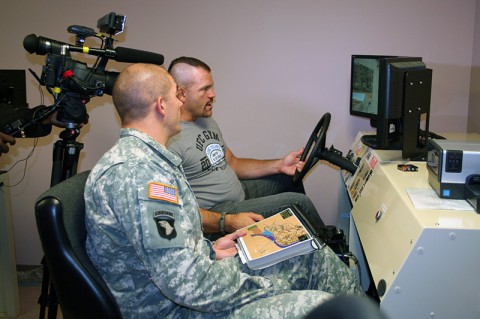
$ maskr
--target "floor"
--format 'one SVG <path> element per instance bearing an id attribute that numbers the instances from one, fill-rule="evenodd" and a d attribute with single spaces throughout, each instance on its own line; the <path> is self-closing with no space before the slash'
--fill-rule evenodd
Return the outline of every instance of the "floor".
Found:
<path id="1" fill-rule="evenodd" d="M 41 294 L 41 285 L 27 285 L 29 286 L 19 285 L 20 310 L 20 315 L 15 319 L 38 319 L 40 315 L 40 306 L 38 302 L 39 297 Z M 56 319 L 62 319 L 63 317 L 61 313 L 60 307 L 58 307 Z M 48 308 L 46 308 L 44 318 L 48 318 Z"/>
<path id="2" fill-rule="evenodd" d="M 20 315 L 15 318 L 18 319 L 40 319 L 40 312 L 41 308 L 38 302 L 40 296 L 42 292 L 42 275 L 43 271 L 41 266 L 17 266 L 17 274 L 19 285 Z M 58 307 L 56 319 L 62 319 L 63 317 L 61 313 L 60 307 Z M 48 306 L 45 310 L 44 318 L 48 318 Z"/>

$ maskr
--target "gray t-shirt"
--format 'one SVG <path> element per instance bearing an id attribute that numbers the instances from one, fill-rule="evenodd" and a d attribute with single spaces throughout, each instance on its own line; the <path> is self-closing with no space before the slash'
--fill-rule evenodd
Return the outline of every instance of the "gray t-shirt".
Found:
<path id="1" fill-rule="evenodd" d="M 188 181 L 192 188 L 200 207 L 209 209 L 217 204 L 229 201 L 237 202 L 245 199 L 245 195 L 242 185 L 233 169 L 227 162 L 225 157 L 226 147 L 227 147 L 220 130 L 214 118 L 200 118 L 193 122 L 181 122 L 182 129 L 180 133 L 171 138 L 167 146 L 169 150 L 179 156 L 182 160 L 182 164 Z"/>

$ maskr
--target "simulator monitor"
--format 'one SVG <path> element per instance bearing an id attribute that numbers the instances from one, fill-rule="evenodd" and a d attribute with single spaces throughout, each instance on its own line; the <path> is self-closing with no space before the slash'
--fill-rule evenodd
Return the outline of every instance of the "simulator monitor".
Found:
<path id="1" fill-rule="evenodd" d="M 351 64 L 351 93 L 350 114 L 370 119 L 371 126 L 376 128 L 376 134 L 363 136 L 362 141 L 365 145 L 375 149 L 397 149 L 402 150 L 402 157 L 414 160 L 426 160 L 430 106 L 432 70 L 428 69 L 420 57 L 409 57 L 366 55 L 352 55 Z"/>
<path id="2" fill-rule="evenodd" d="M 0 70 L 0 103 L 18 106 L 27 106 L 26 80 L 25 70 Z"/>

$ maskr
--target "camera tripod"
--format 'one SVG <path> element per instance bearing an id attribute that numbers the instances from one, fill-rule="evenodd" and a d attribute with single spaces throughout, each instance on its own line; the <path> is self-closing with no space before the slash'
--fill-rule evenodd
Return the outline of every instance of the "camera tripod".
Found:
<path id="1" fill-rule="evenodd" d="M 79 128 L 68 128 L 60 133 L 60 138 L 54 145 L 52 170 L 50 187 L 51 187 L 75 175 L 77 172 L 78 161 L 80 152 L 83 148 L 83 144 L 76 141 L 76 139 L 80 133 Z M 53 285 L 51 284 L 50 275 L 46 261 L 44 256 L 42 260 L 43 270 L 43 274 L 41 292 L 38 302 L 40 305 L 39 319 L 45 318 L 46 308 L 49 307 L 48 316 L 49 319 L 54 319 L 57 317 L 58 303 Z"/>

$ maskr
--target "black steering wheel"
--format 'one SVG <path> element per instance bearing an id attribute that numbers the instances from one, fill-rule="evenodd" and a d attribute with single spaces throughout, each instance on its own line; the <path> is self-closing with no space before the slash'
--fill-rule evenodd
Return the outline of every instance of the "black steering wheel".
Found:
<path id="1" fill-rule="evenodd" d="M 330 124 L 331 114 L 327 112 L 322 117 L 313 131 L 303 151 L 300 161 L 305 161 L 305 165 L 301 171 L 296 170 L 293 176 L 293 184 L 298 185 L 309 171 L 312 169 L 319 160 L 325 160 L 353 174 L 355 173 L 357 166 L 341 155 L 343 154 L 332 146 L 329 150 L 325 148 L 326 138 L 326 133 Z"/>
<path id="2" fill-rule="evenodd" d="M 316 163 L 320 160 L 320 156 L 325 148 L 326 138 L 326 134 L 329 124 L 330 124 L 331 114 L 327 112 L 322 117 L 311 134 L 309 139 L 307 143 L 301 156 L 300 161 L 305 161 L 305 165 L 301 171 L 296 170 L 293 176 L 293 183 L 298 184 L 305 176 Z"/>

